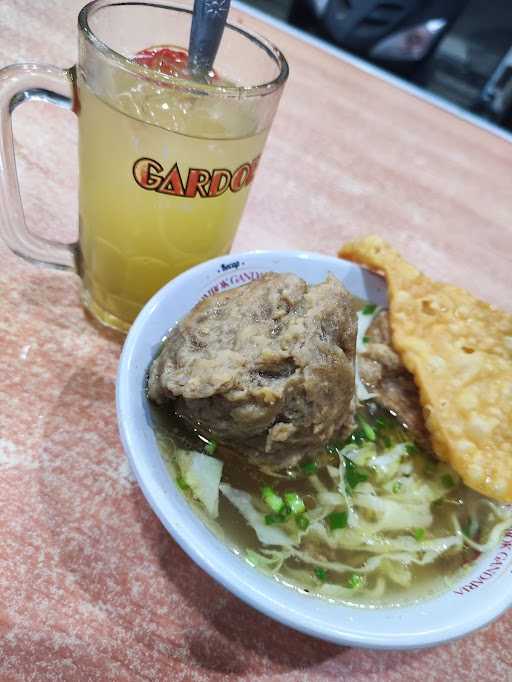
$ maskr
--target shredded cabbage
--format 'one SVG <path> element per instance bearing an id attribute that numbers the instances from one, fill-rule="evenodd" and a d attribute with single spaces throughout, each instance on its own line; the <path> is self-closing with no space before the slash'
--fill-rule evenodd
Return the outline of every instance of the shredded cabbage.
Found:
<path id="1" fill-rule="evenodd" d="M 300 514 L 294 514 L 291 508 L 276 509 L 257 491 L 250 493 L 221 482 L 222 461 L 198 452 L 177 451 L 174 455 L 179 472 L 194 496 L 214 519 L 218 514 L 220 490 L 254 531 L 260 544 L 258 549 L 245 549 L 245 561 L 268 574 L 295 581 L 305 589 L 331 599 L 353 600 L 356 593 L 366 600 L 380 598 L 391 588 L 397 591 L 409 588 L 420 573 L 443 557 L 454 570 L 468 558 L 466 550 L 484 552 L 496 545 L 503 533 L 512 523 L 512 509 L 497 504 L 461 486 L 460 479 L 447 464 L 431 460 L 420 452 L 397 423 L 382 420 L 379 432 L 375 411 L 368 409 L 368 415 L 374 415 L 375 427 L 360 428 L 346 444 L 332 444 L 307 477 L 297 469 L 298 478 L 282 474 L 271 479 L 275 498 L 284 501 L 298 496 L 303 505 Z M 262 471 L 256 484 L 260 489 Z"/>
<path id="2" fill-rule="evenodd" d="M 199 452 L 179 450 L 176 453 L 176 461 L 182 477 L 186 485 L 190 487 L 193 497 L 201 503 L 212 518 L 217 518 L 219 513 L 218 509 L 219 505 L 219 487 L 221 479 L 223 467 L 223 461 Z"/>
<path id="3" fill-rule="evenodd" d="M 270 526 L 265 524 L 265 515 L 255 508 L 250 494 L 244 491 L 238 490 L 228 484 L 224 483 L 219 486 L 221 491 L 238 510 L 248 523 L 254 530 L 260 541 L 265 545 L 278 545 L 284 547 L 290 547 L 298 542 L 298 533 L 293 537 L 280 526 Z"/>
<path id="4" fill-rule="evenodd" d="M 408 564 L 412 563 L 406 555 L 403 559 L 399 559 L 381 556 L 380 571 L 391 581 L 401 587 L 407 587 L 411 584 L 412 578 L 412 572 Z"/>
<path id="5" fill-rule="evenodd" d="M 430 511 L 430 506 L 428 502 L 412 504 L 377 495 L 374 491 L 366 493 L 355 492 L 354 497 L 354 504 L 357 509 L 361 508 L 372 512 L 377 519 L 372 525 L 374 533 L 386 530 L 392 530 L 396 531 L 401 530 L 422 527 L 429 527 L 432 522 L 432 515 Z"/>
<path id="6" fill-rule="evenodd" d="M 264 549 L 260 552 L 257 552 L 251 549 L 247 549 L 245 557 L 250 564 L 264 571 L 274 574 L 280 570 L 284 562 L 290 555 L 290 551 Z"/>
<path id="7" fill-rule="evenodd" d="M 478 543 L 473 540 L 462 532 L 459 521 L 455 515 L 451 516 L 456 529 L 457 535 L 461 536 L 466 544 L 480 552 L 486 552 L 496 545 L 498 541 L 505 531 L 510 527 L 511 523 L 510 512 L 508 515 L 504 516 L 501 509 L 498 505 L 493 505 L 497 518 L 502 518 L 501 522 L 497 523 L 492 530 L 485 544 Z"/>

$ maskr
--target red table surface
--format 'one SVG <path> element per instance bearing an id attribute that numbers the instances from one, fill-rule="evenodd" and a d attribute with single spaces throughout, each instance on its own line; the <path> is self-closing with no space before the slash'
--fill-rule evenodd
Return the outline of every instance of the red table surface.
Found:
<path id="1" fill-rule="evenodd" d="M 377 652 L 340 647 L 307 637 L 268 619 L 242 603 L 195 566 L 167 534 L 143 498 L 130 473 L 118 437 L 114 404 L 115 373 L 121 345 L 114 335 L 100 332 L 87 319 L 78 303 L 78 281 L 75 275 L 41 269 L 22 262 L 0 246 L 0 680 L 279 680 L 381 682 L 512 679 L 512 618 L 508 612 L 492 625 L 457 642 L 417 652 Z M 511 144 L 273 26 L 268 26 L 236 10 L 233 15 L 278 43 L 289 58 L 292 73 L 233 248 L 303 248 L 333 254 L 344 240 L 371 230 L 384 235 L 428 273 L 467 287 L 478 295 L 510 310 L 512 231 Z M 76 228 L 76 124 L 70 113 L 36 102 L 15 112 L 15 131 L 21 184 L 28 224 L 41 234 L 71 240 Z M 69 65 L 75 59 L 77 2 L 6 0 L 0 6 L 0 66 L 16 61 L 35 61 Z"/>

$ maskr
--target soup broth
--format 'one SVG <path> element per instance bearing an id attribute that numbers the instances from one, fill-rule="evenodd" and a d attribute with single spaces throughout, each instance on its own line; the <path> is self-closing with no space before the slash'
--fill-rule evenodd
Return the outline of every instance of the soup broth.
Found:
<path id="1" fill-rule="evenodd" d="M 209 517 L 181 477 L 178 454 L 184 450 L 213 452 L 213 446 L 164 408 L 151 405 L 156 432 L 166 464 L 190 502 L 212 530 L 245 560 L 282 582 L 303 591 L 330 599 L 360 606 L 399 605 L 434 595 L 447 588 L 467 569 L 482 551 L 495 544 L 511 521 L 511 512 L 467 488 L 448 466 L 434 459 L 411 442 L 406 428 L 392 415 L 370 399 L 360 406 L 357 417 L 358 427 L 345 443 L 334 442 L 315 458 L 286 471 L 276 472 L 249 464 L 243 454 L 218 445 L 212 455 L 223 462 L 222 481 L 218 516 L 215 520 Z M 278 530 L 294 539 L 284 544 L 266 544 L 241 510 L 240 498 L 251 505 L 264 527 Z M 279 512 L 280 501 L 287 501 Z"/>

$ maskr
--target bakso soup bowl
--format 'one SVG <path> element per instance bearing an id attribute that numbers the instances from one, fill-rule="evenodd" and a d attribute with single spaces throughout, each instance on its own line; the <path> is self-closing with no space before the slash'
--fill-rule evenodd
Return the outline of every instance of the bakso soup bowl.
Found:
<path id="1" fill-rule="evenodd" d="M 386 287 L 383 279 L 343 260 L 307 252 L 274 252 L 270 251 L 233 254 L 203 263 L 182 274 L 163 287 L 145 306 L 131 328 L 124 345 L 117 377 L 117 413 L 121 438 L 133 472 L 150 506 L 173 538 L 202 569 L 238 597 L 264 614 L 304 633 L 342 645 L 387 649 L 402 649 L 428 647 L 460 637 L 491 622 L 512 603 L 512 532 L 508 530 L 494 548 L 478 557 L 463 575 L 433 596 L 395 606 L 358 606 L 313 596 L 261 572 L 247 561 L 242 554 L 213 532 L 196 512 L 170 474 L 158 445 L 146 392 L 147 371 L 168 331 L 204 297 L 250 282 L 264 272 L 294 273 L 311 284 L 320 283 L 331 272 L 356 296 L 382 306 L 386 305 Z"/>

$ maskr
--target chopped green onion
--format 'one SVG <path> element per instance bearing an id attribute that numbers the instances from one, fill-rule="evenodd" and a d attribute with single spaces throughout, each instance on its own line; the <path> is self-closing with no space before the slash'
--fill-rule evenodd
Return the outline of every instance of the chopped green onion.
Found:
<path id="1" fill-rule="evenodd" d="M 378 417 L 375 422 L 375 426 L 379 429 L 381 428 L 385 428 L 387 425 L 386 420 L 382 417 Z"/>
<path id="2" fill-rule="evenodd" d="M 251 549 L 246 549 L 245 557 L 248 562 L 255 566 L 261 565 L 261 555 Z"/>
<path id="3" fill-rule="evenodd" d="M 269 514 L 265 515 L 264 519 L 266 525 L 274 525 L 280 523 L 284 521 L 283 517 L 279 514 Z"/>
<path id="4" fill-rule="evenodd" d="M 377 308 L 377 304 L 366 304 L 363 308 L 361 312 L 365 315 L 370 315 L 374 313 Z"/>
<path id="5" fill-rule="evenodd" d="M 362 445 L 367 440 L 362 430 L 358 429 L 353 432 L 342 444 L 338 443 L 332 444 L 327 446 L 327 451 L 331 454 L 337 454 L 347 445 L 354 443 L 358 445 Z"/>
<path id="6" fill-rule="evenodd" d="M 349 440 L 349 442 L 354 442 L 358 445 L 361 445 L 367 440 L 363 430 L 356 430 L 351 436 Z"/>
<path id="7" fill-rule="evenodd" d="M 281 512 L 284 508 L 285 504 L 282 498 L 269 486 L 264 486 L 261 491 L 261 498 L 273 511 L 277 513 Z"/>
<path id="8" fill-rule="evenodd" d="M 406 450 L 408 454 L 414 454 L 418 452 L 418 450 L 417 446 L 413 443 L 407 443 L 406 446 Z"/>
<path id="9" fill-rule="evenodd" d="M 316 567 L 314 570 L 315 577 L 316 576 L 320 581 L 324 582 L 325 581 L 327 577 L 327 573 L 325 569 L 320 567 Z"/>
<path id="10" fill-rule="evenodd" d="M 383 439 L 384 446 L 387 448 L 389 448 L 392 446 L 392 442 L 390 438 L 388 436 L 384 436 Z"/>
<path id="11" fill-rule="evenodd" d="M 345 457 L 344 459 L 345 463 L 345 481 L 348 486 L 353 489 L 360 483 L 365 481 L 368 479 L 368 475 L 360 470 L 349 458 Z"/>
<path id="12" fill-rule="evenodd" d="M 300 514 L 305 512 L 306 508 L 303 500 L 297 493 L 293 492 L 289 492 L 284 494 L 284 501 L 286 505 L 290 510 L 291 514 Z"/>
<path id="13" fill-rule="evenodd" d="M 399 493 L 402 487 L 402 483 L 400 481 L 396 481 L 393 485 L 392 488 L 392 492 L 395 494 Z"/>
<path id="14" fill-rule="evenodd" d="M 317 469 L 317 464 L 313 461 L 309 461 L 311 462 L 304 462 L 300 467 L 303 472 L 307 475 L 312 475 L 316 473 Z"/>
<path id="15" fill-rule="evenodd" d="M 326 518 L 328 522 L 329 526 L 331 530 L 342 529 L 347 526 L 348 518 L 348 514 L 346 510 L 341 512 L 333 512 L 329 514 Z"/>
<path id="16" fill-rule="evenodd" d="M 450 474 L 444 474 L 441 478 L 442 485 L 447 489 L 449 489 L 455 486 L 455 482 L 453 478 Z"/>
<path id="17" fill-rule="evenodd" d="M 299 529 L 304 531 L 308 528 L 310 523 L 309 519 L 306 514 L 298 514 L 295 518 L 296 525 L 297 525 Z"/>
<path id="18" fill-rule="evenodd" d="M 366 422 L 362 416 L 356 414 L 356 419 L 366 439 L 373 442 L 376 440 L 376 435 L 374 429 Z"/>
<path id="19" fill-rule="evenodd" d="M 423 528 L 418 528 L 414 529 L 414 536 L 417 541 L 421 541 L 425 538 L 426 532 L 427 531 Z"/>
<path id="20" fill-rule="evenodd" d="M 190 489 L 190 487 L 182 476 L 178 476 L 176 479 L 177 484 L 181 490 L 186 491 Z"/>
<path id="21" fill-rule="evenodd" d="M 208 440 L 204 447 L 204 452 L 209 455 L 213 455 L 216 451 L 217 449 L 217 444 L 216 442 L 212 440 Z"/>
<path id="22" fill-rule="evenodd" d="M 359 588 L 364 584 L 365 580 L 363 576 L 356 574 L 351 574 L 347 582 L 347 587 L 352 588 L 350 589 L 355 589 Z"/>
<path id="23" fill-rule="evenodd" d="M 362 340 L 364 344 L 366 344 L 370 341 L 370 337 L 366 335 L 364 336 L 363 336 Z"/>

